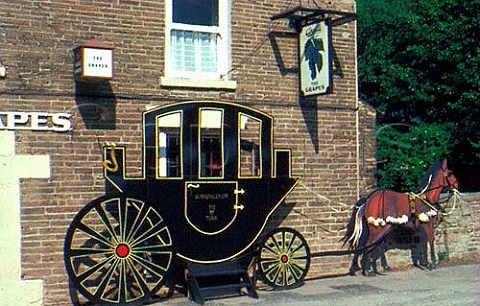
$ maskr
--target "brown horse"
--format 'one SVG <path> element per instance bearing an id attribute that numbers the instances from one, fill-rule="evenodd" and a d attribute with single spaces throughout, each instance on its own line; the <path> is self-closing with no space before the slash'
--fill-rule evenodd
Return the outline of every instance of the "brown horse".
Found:
<path id="1" fill-rule="evenodd" d="M 420 188 L 414 193 L 401 193 L 390 190 L 378 190 L 373 192 L 366 198 L 359 200 L 353 211 L 346 233 L 343 239 L 352 249 L 356 250 L 350 270 L 351 275 L 359 269 L 357 261 L 359 255 L 363 252 L 362 263 L 363 274 L 375 274 L 376 270 L 375 260 L 383 255 L 385 250 L 384 239 L 393 228 L 403 226 L 412 230 L 419 235 L 423 250 L 421 264 L 433 268 L 435 264 L 434 239 L 433 227 L 441 208 L 438 203 L 442 190 L 447 186 L 452 191 L 458 188 L 458 181 L 448 168 L 446 161 L 441 162 L 437 160 L 427 171 Z M 428 264 L 426 249 L 426 242 L 429 242 L 432 264 Z"/>

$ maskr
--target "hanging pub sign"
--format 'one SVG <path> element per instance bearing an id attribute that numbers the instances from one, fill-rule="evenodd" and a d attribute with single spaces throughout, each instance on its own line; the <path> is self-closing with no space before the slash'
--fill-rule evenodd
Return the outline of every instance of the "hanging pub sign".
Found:
<path id="1" fill-rule="evenodd" d="M 91 79 L 89 80 L 101 79 L 108 80 L 113 78 L 113 51 L 114 47 L 103 42 L 97 39 L 93 39 L 85 42 L 73 50 L 74 54 L 74 76 L 76 80 L 83 79 Z"/>
<path id="2" fill-rule="evenodd" d="M 328 93 L 330 90 L 330 53 L 329 47 L 330 27 L 328 20 L 323 20 L 316 23 L 305 25 L 300 28 L 299 40 L 300 84 L 300 88 L 304 96 L 310 96 Z"/>

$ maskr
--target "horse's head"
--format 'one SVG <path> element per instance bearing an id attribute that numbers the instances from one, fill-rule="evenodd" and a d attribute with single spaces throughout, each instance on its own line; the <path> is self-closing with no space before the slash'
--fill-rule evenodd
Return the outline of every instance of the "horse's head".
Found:
<path id="1" fill-rule="evenodd" d="M 448 187 L 451 191 L 455 191 L 458 187 L 458 181 L 451 171 L 448 167 L 446 160 L 441 161 L 437 159 L 433 165 L 427 170 L 426 176 L 428 176 L 428 183 L 421 193 L 425 193 L 430 203 L 438 203 L 438 200 L 443 189 Z"/>
<path id="2" fill-rule="evenodd" d="M 441 170 L 443 174 L 443 185 L 444 187 L 448 187 L 451 191 L 458 189 L 459 184 L 457 179 L 454 175 L 452 171 L 448 168 L 447 161 L 443 159 Z"/>

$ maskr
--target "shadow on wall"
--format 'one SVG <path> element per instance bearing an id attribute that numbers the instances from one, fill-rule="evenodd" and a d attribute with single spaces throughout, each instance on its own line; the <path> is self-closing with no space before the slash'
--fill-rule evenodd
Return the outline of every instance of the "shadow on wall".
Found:
<path id="1" fill-rule="evenodd" d="M 299 73 L 298 65 L 289 65 L 287 66 L 282 56 L 281 51 L 279 44 L 279 41 L 284 40 L 288 41 L 297 39 L 297 34 L 290 32 L 283 32 L 273 31 L 269 33 L 268 32 L 268 36 L 272 50 L 280 72 L 281 76 L 285 76 L 289 74 L 296 75 Z"/>
<path id="2" fill-rule="evenodd" d="M 297 203 L 290 203 L 282 202 L 278 207 L 272 214 L 269 219 L 266 227 L 262 233 L 261 236 L 262 238 L 268 234 L 271 231 L 278 228 L 279 227 L 281 227 L 282 223 L 290 214 Z M 261 242 L 261 239 L 257 240 Z"/>
<path id="3" fill-rule="evenodd" d="M 93 82 L 89 81 L 77 81 L 75 84 L 75 101 L 79 112 L 84 122 L 87 129 L 98 130 L 96 129 L 111 130 L 115 130 L 115 116 L 116 98 L 112 91 L 110 84 L 107 80 L 102 80 Z"/>
<path id="4" fill-rule="evenodd" d="M 299 102 L 301 111 L 313 146 L 316 154 L 319 153 L 318 124 L 317 106 L 317 102 L 315 97 L 305 97 L 299 96 Z"/>

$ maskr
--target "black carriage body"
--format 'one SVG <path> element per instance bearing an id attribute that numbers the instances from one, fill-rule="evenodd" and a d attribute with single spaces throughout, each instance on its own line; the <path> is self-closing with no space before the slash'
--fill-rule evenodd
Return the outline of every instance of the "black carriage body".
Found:
<path id="1" fill-rule="evenodd" d="M 290 152 L 286 150 L 273 151 L 273 118 L 257 110 L 236 104 L 219 102 L 186 102 L 165 107 L 155 108 L 144 113 L 144 177 L 125 177 L 125 148 L 119 146 L 114 149 L 119 168 L 112 171 L 106 168 L 105 174 L 108 190 L 145 201 L 159 212 L 169 227 L 176 255 L 186 261 L 206 264 L 222 262 L 237 257 L 252 247 L 264 228 L 271 214 L 295 186 L 297 179 L 290 176 Z M 242 137 L 250 127 L 249 133 L 257 134 L 256 141 L 249 141 L 250 136 Z M 112 147 L 104 147 L 104 157 L 107 161 L 111 155 Z M 241 171 L 246 163 L 249 171 Z"/>

